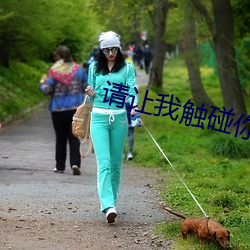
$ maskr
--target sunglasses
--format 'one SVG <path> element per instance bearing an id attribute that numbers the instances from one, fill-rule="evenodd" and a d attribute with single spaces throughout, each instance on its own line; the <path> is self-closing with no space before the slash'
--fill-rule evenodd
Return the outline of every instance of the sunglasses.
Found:
<path id="1" fill-rule="evenodd" d="M 111 50 L 112 54 L 117 54 L 118 50 L 118 47 L 114 47 L 110 49 L 106 48 L 102 49 L 104 55 L 109 55 L 109 54 Z"/>

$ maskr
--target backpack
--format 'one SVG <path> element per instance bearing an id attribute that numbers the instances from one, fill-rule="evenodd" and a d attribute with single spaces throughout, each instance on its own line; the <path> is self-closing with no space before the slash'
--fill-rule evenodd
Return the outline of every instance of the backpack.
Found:
<path id="1" fill-rule="evenodd" d="M 92 102 L 87 102 L 87 100 L 88 96 L 86 95 L 84 99 L 84 101 L 77 109 L 72 119 L 72 131 L 73 135 L 79 139 L 81 141 L 79 151 L 80 149 L 80 154 L 82 158 L 84 158 L 88 155 L 90 151 L 94 152 L 93 150 L 93 146 L 92 141 L 90 137 L 90 113 L 92 109 Z M 89 141 L 89 148 L 86 153 L 83 153 L 83 146 L 88 139 Z"/>

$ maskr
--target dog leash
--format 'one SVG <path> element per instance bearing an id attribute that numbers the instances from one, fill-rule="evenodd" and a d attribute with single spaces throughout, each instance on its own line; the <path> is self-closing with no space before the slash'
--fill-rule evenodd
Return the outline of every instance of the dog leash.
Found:
<path id="1" fill-rule="evenodd" d="M 139 118 L 141 122 L 152 139 L 154 143 L 155 143 L 158 148 L 169 164 L 176 173 L 179 178 L 187 190 L 198 206 L 203 213 L 206 218 L 210 218 L 209 217 L 203 209 L 197 200 L 188 187 L 180 176 L 175 168 L 170 161 L 161 148 L 148 129 L 142 121 L 141 118 Z"/>

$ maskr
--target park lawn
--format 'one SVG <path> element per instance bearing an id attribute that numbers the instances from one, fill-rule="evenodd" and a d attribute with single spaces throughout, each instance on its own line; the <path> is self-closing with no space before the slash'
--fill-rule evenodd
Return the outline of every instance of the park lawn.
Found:
<path id="1" fill-rule="evenodd" d="M 153 108 L 160 105 L 154 99 L 159 98 L 158 94 L 169 94 L 169 101 L 171 95 L 175 95 L 173 101 L 177 104 L 176 96 L 183 106 L 188 100 L 192 101 L 192 96 L 189 85 L 187 71 L 183 61 L 176 59 L 167 63 L 164 69 L 164 91 L 148 90 L 148 97 L 154 100 L 153 102 L 147 100 L 144 110 L 152 115 L 141 114 L 142 120 L 165 154 L 172 166 L 167 161 L 155 144 L 144 127 L 135 128 L 135 146 L 133 163 L 139 166 L 153 167 L 159 170 L 163 181 L 156 188 L 160 191 L 162 200 L 174 210 L 183 212 L 189 217 L 204 217 L 203 213 L 180 180 L 184 181 L 208 216 L 218 221 L 231 232 L 231 241 L 232 249 L 250 249 L 249 232 L 250 234 L 249 194 L 250 148 L 249 140 L 244 140 L 239 136 L 230 135 L 207 128 L 208 122 L 204 121 L 204 129 L 192 126 L 185 126 L 185 120 L 180 122 L 183 111 L 182 107 L 173 114 L 173 119 L 178 115 L 178 119 L 172 120 L 169 116 L 153 115 L 158 113 L 158 109 Z M 195 238 L 190 241 L 186 242 L 179 238 L 181 219 L 175 221 L 160 224 L 155 227 L 156 233 L 163 234 L 168 239 L 175 239 L 175 248 L 179 250 L 183 249 L 201 249 L 199 241 Z M 212 69 L 202 66 L 201 71 L 204 86 L 208 94 L 218 108 L 222 108 L 223 104 L 219 82 Z M 145 97 L 146 89 L 142 87 L 139 91 L 140 98 L 139 110 Z M 202 249 L 218 249 L 214 244 L 205 244 Z M 161 111 L 166 114 L 167 109 Z M 195 124 L 194 119 L 190 124 Z M 246 107 L 250 107 L 248 102 Z"/>

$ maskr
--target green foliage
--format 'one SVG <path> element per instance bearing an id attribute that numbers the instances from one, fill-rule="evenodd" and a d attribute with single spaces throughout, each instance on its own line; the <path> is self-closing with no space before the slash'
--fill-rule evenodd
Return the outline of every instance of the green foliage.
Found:
<path id="1" fill-rule="evenodd" d="M 175 44 L 182 39 L 184 30 L 184 15 L 181 2 L 179 0 L 178 5 L 179 6 L 175 8 L 171 8 L 168 12 L 168 14 L 166 26 L 165 39 L 168 43 L 173 44 Z"/>
<path id="2" fill-rule="evenodd" d="M 102 24 L 105 30 L 113 30 L 122 36 L 122 45 L 124 49 L 127 44 L 132 42 L 136 42 L 138 43 L 143 42 L 140 37 L 140 33 L 145 30 L 147 30 L 150 41 L 154 37 L 153 26 L 155 11 L 155 0 L 143 0 L 139 1 L 127 0 L 119 1 L 119 3 L 115 0 L 110 1 L 102 0 L 92 0 L 92 6 L 96 9 L 94 10 L 97 14 L 98 23 Z"/>
<path id="3" fill-rule="evenodd" d="M 13 61 L 10 65 L 10 67 L 8 70 L 4 67 L 0 67 L 0 121 L 2 122 L 11 115 L 19 117 L 20 113 L 24 110 L 31 107 L 45 99 L 43 95 L 39 92 L 38 88 L 38 84 L 42 74 L 47 71 L 49 66 L 43 62 L 39 61 L 33 61 L 32 66 L 22 63 Z"/>
<path id="4" fill-rule="evenodd" d="M 241 84 L 243 87 L 245 91 L 248 96 L 250 95 L 250 83 L 249 81 L 250 75 L 250 35 L 249 33 L 245 38 L 238 40 L 237 47 L 237 59 L 239 72 Z"/>
<path id="5" fill-rule="evenodd" d="M 212 153 L 216 154 L 217 155 L 229 158 L 248 158 L 249 156 L 250 146 L 249 142 L 244 141 L 244 140 L 233 137 L 229 135 L 221 135 L 214 137 L 214 138 L 211 142 L 210 148 L 211 148 Z"/>
<path id="6" fill-rule="evenodd" d="M 234 196 L 238 194 L 232 194 L 228 192 L 220 192 L 219 194 L 215 194 L 212 198 L 211 197 L 210 204 L 214 206 L 221 207 L 222 209 L 225 208 L 233 209 L 237 207 L 236 200 L 238 200 L 234 198 L 237 198 Z"/>
<path id="7" fill-rule="evenodd" d="M 96 25 L 95 16 L 92 10 L 87 8 L 89 1 L 84 0 L 76 1 L 65 1 L 61 0 L 53 1 L 36 0 L 34 9 L 34 1 L 30 0 L 23 1 L 7 0 L 0 1 L 0 9 L 3 15 L 0 21 L 0 64 L 8 67 L 9 61 L 18 59 L 24 62 L 28 62 L 39 59 L 47 60 L 51 59 L 52 53 L 59 44 L 66 44 L 71 50 L 75 60 L 82 61 L 84 56 L 87 56 L 92 47 L 96 42 L 96 30 L 92 28 Z"/>
<path id="8" fill-rule="evenodd" d="M 247 0 L 232 0 L 232 6 L 234 18 L 235 28 L 235 34 L 237 38 L 243 38 L 249 35 L 250 17 L 250 15 L 248 11 L 245 10 L 250 8 L 250 2 Z"/>
<path id="9" fill-rule="evenodd" d="M 180 235 L 181 222 L 179 219 L 179 221 L 171 223 L 166 222 L 160 223 L 156 226 L 155 230 L 154 230 L 156 234 L 163 233 L 165 235 L 165 239 L 168 240 L 173 239 L 171 238 L 176 238 L 176 235 Z"/>

